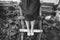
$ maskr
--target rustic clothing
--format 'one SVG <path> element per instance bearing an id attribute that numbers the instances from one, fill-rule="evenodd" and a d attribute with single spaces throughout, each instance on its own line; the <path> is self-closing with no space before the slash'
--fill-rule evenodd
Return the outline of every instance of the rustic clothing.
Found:
<path id="1" fill-rule="evenodd" d="M 39 0 L 22 0 L 22 5 L 21 5 L 24 16 L 26 20 L 30 21 L 34 20 L 38 18 L 39 14 L 40 3 Z"/>

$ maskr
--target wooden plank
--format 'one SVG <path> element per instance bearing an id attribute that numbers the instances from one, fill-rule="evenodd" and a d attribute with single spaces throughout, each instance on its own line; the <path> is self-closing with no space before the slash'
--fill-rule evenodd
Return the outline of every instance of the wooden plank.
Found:
<path id="1" fill-rule="evenodd" d="M 59 2 L 59 0 L 40 0 L 41 3 L 51 3 L 58 4 Z"/>
<path id="2" fill-rule="evenodd" d="M 43 32 L 43 30 L 35 29 L 32 31 L 38 33 Z M 20 29 L 20 32 L 28 32 L 28 30 L 26 29 Z"/>

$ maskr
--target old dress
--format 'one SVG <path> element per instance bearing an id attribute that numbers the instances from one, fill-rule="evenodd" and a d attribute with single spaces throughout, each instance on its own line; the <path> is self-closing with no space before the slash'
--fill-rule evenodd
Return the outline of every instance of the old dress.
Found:
<path id="1" fill-rule="evenodd" d="M 30 21 L 34 20 L 38 18 L 39 14 L 40 3 L 39 0 L 22 0 L 22 6 L 21 4 L 22 10 L 22 11 L 26 20 Z"/>

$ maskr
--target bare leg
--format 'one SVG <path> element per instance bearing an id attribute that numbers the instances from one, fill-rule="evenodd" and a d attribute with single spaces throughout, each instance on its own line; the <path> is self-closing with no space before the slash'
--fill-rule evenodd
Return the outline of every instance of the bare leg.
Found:
<path id="1" fill-rule="evenodd" d="M 30 32 L 29 25 L 29 21 L 26 21 L 25 19 L 25 22 L 27 27 L 28 33 L 27 31 L 28 34 L 26 35 L 30 36 Z"/>
<path id="2" fill-rule="evenodd" d="M 34 30 L 34 24 L 35 20 L 33 21 L 31 21 L 31 35 L 34 35 L 33 28 Z"/>

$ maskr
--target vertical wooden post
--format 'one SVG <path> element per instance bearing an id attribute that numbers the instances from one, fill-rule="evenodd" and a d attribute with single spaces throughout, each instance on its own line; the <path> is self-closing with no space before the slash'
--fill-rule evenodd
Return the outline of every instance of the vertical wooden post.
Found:
<path id="1" fill-rule="evenodd" d="M 42 29 L 42 20 L 39 20 L 39 25 L 41 31 Z M 39 15 L 41 15 L 39 17 L 43 16 L 42 15 L 41 9 L 42 10 L 40 6 L 40 11 Z M 39 38 L 38 40 L 41 40 L 41 35 L 42 33 L 40 31 Z"/>
<path id="2" fill-rule="evenodd" d="M 24 22 L 22 18 L 21 21 L 22 29 L 24 29 Z M 24 40 L 24 33 L 21 33 L 21 40 Z M 24 16 L 23 15 L 21 7 L 20 8 L 20 16 Z"/>

